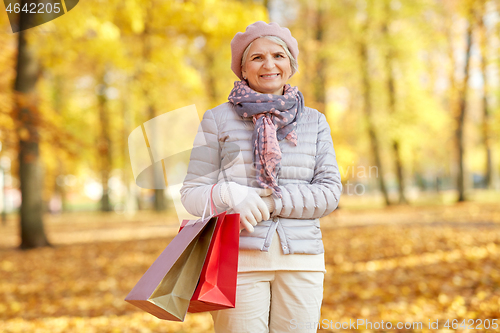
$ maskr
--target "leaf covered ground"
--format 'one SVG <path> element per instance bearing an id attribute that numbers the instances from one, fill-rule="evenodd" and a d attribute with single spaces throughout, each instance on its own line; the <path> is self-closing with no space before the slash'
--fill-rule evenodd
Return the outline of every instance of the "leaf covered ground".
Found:
<path id="1" fill-rule="evenodd" d="M 459 332 L 487 331 L 477 320 L 500 319 L 500 209 L 494 205 L 466 204 L 457 206 L 420 208 L 400 207 L 391 209 L 356 211 L 340 210 L 322 220 L 327 265 L 321 326 L 324 332 L 364 331 L 369 332 L 396 331 L 413 332 L 448 331 L 444 326 L 448 318 L 450 327 L 453 319 L 458 326 L 465 319 L 468 326 L 474 319 L 473 329 L 457 328 Z M 155 215 L 122 222 L 94 215 L 90 219 L 61 218 L 47 221 L 47 230 L 54 247 L 22 251 L 17 250 L 11 245 L 15 234 L 15 221 L 9 221 L 0 236 L 0 333 L 27 332 L 47 333 L 70 332 L 101 333 L 116 332 L 140 333 L 155 332 L 214 332 L 209 314 L 189 315 L 184 323 L 163 322 L 123 301 L 127 294 L 172 238 L 176 229 L 175 222 L 169 224 Z M 361 326 L 342 329 L 339 324 L 352 322 L 358 319 L 386 325 L 389 321 L 393 326 L 392 330 Z M 423 322 L 423 327 L 398 330 L 394 327 L 398 322 L 405 323 Z M 439 328 L 428 328 L 429 321 L 439 321 Z"/>

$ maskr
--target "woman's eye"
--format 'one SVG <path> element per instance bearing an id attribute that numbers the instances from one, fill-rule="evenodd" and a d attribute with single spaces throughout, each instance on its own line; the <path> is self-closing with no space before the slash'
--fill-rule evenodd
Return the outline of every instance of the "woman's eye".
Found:
<path id="1" fill-rule="evenodd" d="M 281 54 L 276 54 L 275 57 L 279 57 L 283 58 L 285 57 Z"/>
<path id="2" fill-rule="evenodd" d="M 257 56 L 252 59 L 254 60 L 262 58 L 259 56 Z"/>

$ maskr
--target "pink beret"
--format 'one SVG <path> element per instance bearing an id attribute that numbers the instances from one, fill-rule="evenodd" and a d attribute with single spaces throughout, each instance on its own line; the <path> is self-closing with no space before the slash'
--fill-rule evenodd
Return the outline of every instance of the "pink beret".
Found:
<path id="1" fill-rule="evenodd" d="M 242 80 L 241 66 L 241 62 L 244 51 L 249 44 L 256 39 L 263 36 L 276 36 L 282 39 L 286 44 L 293 57 L 297 60 L 297 58 L 299 53 L 297 40 L 292 36 L 290 30 L 284 27 L 280 27 L 277 23 L 273 22 L 267 24 L 262 21 L 257 21 L 247 27 L 245 33 L 238 32 L 232 40 L 231 43 L 232 60 L 231 64 L 231 68 L 236 75 Z"/>

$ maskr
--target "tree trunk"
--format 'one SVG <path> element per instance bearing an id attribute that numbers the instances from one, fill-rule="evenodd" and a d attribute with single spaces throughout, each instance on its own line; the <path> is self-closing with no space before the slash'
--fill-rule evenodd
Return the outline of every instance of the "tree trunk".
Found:
<path id="1" fill-rule="evenodd" d="M 0 165 L 0 172 L 2 179 L 2 186 L 0 189 L 2 196 L 2 210 L 1 214 L 2 226 L 6 226 L 7 222 L 7 214 L 6 207 L 7 209 L 6 194 L 6 188 L 5 184 L 6 178 L 6 174 L 7 170 L 3 169 Z"/>
<path id="2" fill-rule="evenodd" d="M 382 32 L 385 38 L 388 49 L 385 58 L 385 64 L 387 75 L 387 87 L 389 99 L 389 111 L 392 116 L 394 116 L 396 112 L 396 102 L 395 81 L 393 73 L 393 69 L 394 57 L 392 47 L 390 41 L 389 25 L 391 20 L 390 10 L 391 10 L 388 2 L 385 3 L 386 19 L 384 23 L 383 22 Z M 405 196 L 405 186 L 403 168 L 401 157 L 399 149 L 400 145 L 399 138 L 393 134 L 392 141 L 392 149 L 398 183 L 399 201 L 400 204 L 408 204 L 407 200 Z"/>
<path id="3" fill-rule="evenodd" d="M 205 75 L 207 94 L 209 98 L 210 106 L 216 106 L 219 102 L 218 98 L 217 89 L 216 82 L 217 84 L 217 76 L 215 72 L 214 66 L 215 64 L 213 51 L 209 48 L 204 52 L 205 60 Z M 210 38 L 210 36 L 205 36 L 206 39 Z"/>
<path id="4" fill-rule="evenodd" d="M 489 106 L 488 101 L 489 89 L 487 77 L 487 35 L 482 16 L 484 13 L 484 1 L 482 4 L 483 7 L 478 18 L 477 17 L 480 39 L 481 67 L 481 71 L 483 79 L 483 106 L 482 133 L 483 144 L 485 151 L 485 173 L 484 184 L 485 188 L 492 188 L 492 172 L 493 174 L 492 158 L 491 141 L 489 133 L 490 131 L 489 127 L 490 117 Z"/>
<path id="5" fill-rule="evenodd" d="M 399 203 L 400 204 L 408 204 L 408 202 L 405 195 L 405 184 L 403 170 L 402 162 L 399 147 L 399 140 L 395 139 L 394 138 L 392 147 L 393 149 L 393 153 L 395 161 L 395 165 L 396 173 L 398 181 Z"/>
<path id="6" fill-rule="evenodd" d="M 157 211 L 163 211 L 167 209 L 166 198 L 165 199 L 164 189 L 155 189 L 154 192 L 154 210 Z M 149 105 L 149 115 L 150 119 L 152 119 L 157 116 L 156 115 L 156 111 L 153 105 Z M 153 184 L 159 184 L 164 182 L 164 180 L 159 181 L 155 178 Z M 155 142 L 155 138 L 149 138 L 151 142 Z M 156 177 L 156 173 L 154 173 L 153 177 Z"/>
<path id="7" fill-rule="evenodd" d="M 122 99 L 122 117 L 123 121 L 122 136 L 122 147 L 121 147 L 123 163 L 124 163 L 123 172 L 123 181 L 127 188 L 127 195 L 125 201 L 124 210 L 128 213 L 134 213 L 138 208 L 137 186 L 134 179 L 130 165 L 131 162 L 128 147 L 128 137 L 132 130 L 134 116 L 132 108 L 129 106 L 132 104 L 130 98 L 131 94 L 129 91 L 129 87 L 133 80 L 128 80 L 124 80 L 122 89 L 124 92 L 124 96 Z"/>
<path id="8" fill-rule="evenodd" d="M 270 12 L 270 8 L 271 2 L 270 0 L 263 0 L 263 6 L 267 9 L 268 13 Z"/>
<path id="9" fill-rule="evenodd" d="M 269 18 L 272 23 L 273 19 L 271 8 L 271 1 L 269 0 L 263 0 L 262 3 L 263 7 L 266 8 L 268 15 Z"/>
<path id="10" fill-rule="evenodd" d="M 371 88 L 369 80 L 369 70 L 368 61 L 367 46 L 363 40 L 360 45 L 360 53 L 362 65 L 363 86 L 364 104 L 364 108 L 370 141 L 371 149 L 374 162 L 378 170 L 378 177 L 380 189 L 383 195 L 386 205 L 390 205 L 391 204 L 385 184 L 383 169 L 380 156 L 379 145 L 371 117 L 372 110 L 371 99 Z"/>
<path id="11" fill-rule="evenodd" d="M 20 11 L 20 29 L 18 36 L 17 72 L 14 89 L 16 97 L 15 112 L 15 118 L 18 122 L 17 129 L 19 144 L 19 175 L 22 200 L 20 211 L 20 227 L 21 241 L 20 248 L 25 249 L 46 246 L 50 245 L 45 234 L 43 221 L 42 178 L 39 158 L 38 107 L 37 95 L 35 88 L 40 69 L 32 50 L 30 50 L 26 42 L 26 27 L 30 26 L 33 15 L 25 15 L 24 11 Z M 25 5 L 25 0 L 21 4 L 21 8 Z"/>
<path id="12" fill-rule="evenodd" d="M 442 19 L 444 20 L 443 26 L 446 30 L 447 50 L 448 62 L 451 66 L 448 66 L 448 74 L 450 85 L 447 95 L 447 107 L 451 114 L 451 118 L 456 118 L 456 114 L 459 107 L 459 100 L 460 88 L 456 78 L 456 74 L 458 70 L 458 66 L 454 54 L 456 49 L 453 43 L 455 38 L 453 29 L 454 23 L 454 18 L 443 13 Z M 449 148 L 452 153 L 450 156 L 450 166 L 457 167 L 458 154 L 456 151 L 456 141 L 453 139 Z M 456 178 L 455 172 L 452 168 L 452 173 L 449 178 Z M 448 10 L 452 10 L 449 7 Z"/>
<path id="13" fill-rule="evenodd" d="M 143 64 L 145 65 L 150 62 L 151 58 L 152 48 L 150 34 L 150 27 L 146 18 L 145 28 L 143 32 L 143 50 L 142 48 Z M 164 189 L 154 189 L 154 211 L 163 211 L 167 209 L 167 205 L 166 200 L 164 193 Z M 157 116 L 155 107 L 154 102 L 149 89 L 145 85 L 144 92 L 144 98 L 148 106 L 148 112 L 149 120 Z M 150 14 L 153 9 L 151 5 L 147 7 L 147 17 L 150 17 Z M 151 138 L 150 142 L 154 142 L 155 138 Z M 155 180 L 152 182 L 155 184 L 160 183 Z M 144 70 L 141 71 L 144 73 Z"/>
<path id="14" fill-rule="evenodd" d="M 65 172 L 64 173 L 64 168 L 63 164 L 61 160 L 59 160 L 57 164 L 57 171 L 56 171 L 58 176 L 55 179 L 54 190 L 55 194 L 59 195 L 59 196 L 61 200 L 61 211 L 64 212 L 68 210 L 67 203 L 67 192 L 64 184 L 59 177 L 63 177 Z"/>
<path id="15" fill-rule="evenodd" d="M 459 106 L 457 118 L 457 127 L 455 133 L 455 141 L 457 156 L 458 173 L 457 176 L 458 202 L 466 201 L 464 180 L 465 176 L 464 165 L 464 142 L 463 138 L 465 115 L 467 105 L 467 92 L 468 88 L 467 84 L 469 76 L 469 68 L 472 38 L 473 25 L 471 16 L 469 19 L 469 24 L 467 30 L 467 44 L 465 64 L 463 81 L 461 87 L 461 92 L 459 95 Z"/>
<path id="16" fill-rule="evenodd" d="M 323 0 L 316 0 L 316 18 L 314 36 L 317 46 L 315 51 L 316 65 L 315 74 L 312 79 L 314 92 L 315 104 L 316 108 L 322 113 L 325 113 L 326 99 L 326 61 L 325 57 L 322 53 L 322 50 L 324 42 L 324 15 Z"/>
<path id="17" fill-rule="evenodd" d="M 53 99 L 54 109 L 59 115 L 62 115 L 63 109 L 63 105 L 64 87 L 63 76 L 58 75 L 53 78 L 54 85 L 53 90 L 54 101 Z M 66 188 L 64 183 L 61 184 L 61 181 L 57 181 L 58 177 L 57 177 L 54 185 L 55 193 L 60 196 L 61 200 L 61 211 L 67 211 L 67 193 Z M 64 164 L 62 159 L 59 159 L 57 163 L 57 176 L 64 176 L 65 172 Z"/>
<path id="18" fill-rule="evenodd" d="M 106 212 L 112 211 L 109 195 L 109 188 L 108 183 L 112 165 L 112 161 L 111 140 L 109 130 L 109 117 L 107 109 L 106 86 L 104 78 L 106 71 L 100 77 L 97 94 L 100 125 L 100 136 L 98 140 L 98 146 L 100 166 L 101 176 L 101 182 L 103 190 L 101 201 L 101 211 Z"/>

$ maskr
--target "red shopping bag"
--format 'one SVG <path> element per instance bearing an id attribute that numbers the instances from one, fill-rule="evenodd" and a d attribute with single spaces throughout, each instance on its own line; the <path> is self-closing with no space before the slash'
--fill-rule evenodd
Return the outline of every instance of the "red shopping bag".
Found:
<path id="1" fill-rule="evenodd" d="M 214 232 L 200 277 L 198 285 L 192 297 L 189 305 L 188 312 L 192 313 L 225 309 L 235 307 L 239 243 L 239 214 L 227 214 L 223 212 L 214 216 L 218 219 Z M 210 196 L 211 206 L 211 210 L 217 213 L 212 200 L 212 192 Z M 183 220 L 180 231 L 187 224 L 188 220 Z"/>

